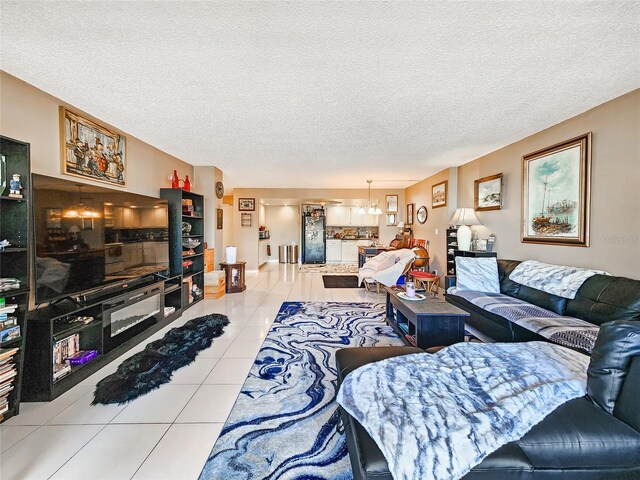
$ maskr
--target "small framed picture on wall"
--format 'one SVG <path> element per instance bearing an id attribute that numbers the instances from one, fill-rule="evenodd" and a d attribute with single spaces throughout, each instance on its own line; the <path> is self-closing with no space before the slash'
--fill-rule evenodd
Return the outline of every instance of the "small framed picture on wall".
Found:
<path id="1" fill-rule="evenodd" d="M 414 223 L 414 208 L 415 204 L 411 203 L 406 205 L 406 214 L 407 212 L 406 219 L 406 224 L 411 225 Z"/>
<path id="2" fill-rule="evenodd" d="M 219 231 L 223 229 L 223 209 L 217 207 L 216 212 L 216 227 Z"/>
<path id="3" fill-rule="evenodd" d="M 239 198 L 238 201 L 238 207 L 239 211 L 255 211 L 255 198 Z"/>
<path id="4" fill-rule="evenodd" d="M 447 191 L 448 181 L 444 181 L 439 183 L 432 186 L 432 208 L 436 208 L 443 207 L 447 205 Z"/>
<path id="5" fill-rule="evenodd" d="M 498 210 L 502 208 L 502 196 L 503 174 L 501 173 L 494 175 L 485 177 L 474 181 L 475 210 L 479 211 Z"/>

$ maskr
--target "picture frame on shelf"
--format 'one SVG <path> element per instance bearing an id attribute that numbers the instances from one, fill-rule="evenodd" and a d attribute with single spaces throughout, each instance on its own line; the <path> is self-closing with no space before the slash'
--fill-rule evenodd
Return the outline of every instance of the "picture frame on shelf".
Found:
<path id="1" fill-rule="evenodd" d="M 251 227 L 252 225 L 252 217 L 251 213 L 242 213 L 241 216 L 241 227 Z"/>
<path id="2" fill-rule="evenodd" d="M 432 208 L 436 208 L 445 207 L 447 204 L 447 193 L 448 181 L 446 180 L 432 186 Z"/>
<path id="3" fill-rule="evenodd" d="M 397 215 L 395 214 L 386 214 L 386 226 L 396 226 L 397 224 Z"/>
<path id="4" fill-rule="evenodd" d="M 121 187 L 126 187 L 126 137 L 117 132 L 73 112 L 61 106 L 59 107 L 60 125 L 61 169 L 63 174 Z"/>
<path id="5" fill-rule="evenodd" d="M 522 242 L 556 245 L 589 247 L 591 157 L 591 132 L 522 156 Z"/>
<path id="6" fill-rule="evenodd" d="M 428 211 L 426 207 L 427 206 L 423 206 L 419 207 L 416 213 L 416 217 L 417 221 L 421 224 L 423 224 L 427 221 L 428 217 Z"/>
<path id="7" fill-rule="evenodd" d="M 414 210 L 415 204 L 411 203 L 406 205 L 406 213 L 407 215 L 405 224 L 410 225 L 412 225 L 414 220 Z"/>
<path id="8" fill-rule="evenodd" d="M 239 198 L 238 201 L 238 210 L 241 211 L 255 211 L 255 198 Z"/>
<path id="9" fill-rule="evenodd" d="M 385 207 L 386 213 L 393 214 L 397 214 L 398 212 L 398 195 L 386 195 L 385 198 Z"/>
<path id="10" fill-rule="evenodd" d="M 489 176 L 478 179 L 474 181 L 474 207 L 475 211 L 489 211 L 502 209 L 503 189 L 503 173 Z"/>
<path id="11" fill-rule="evenodd" d="M 217 208 L 216 211 L 216 229 L 218 230 L 222 230 L 223 228 L 223 209 L 221 208 Z"/>

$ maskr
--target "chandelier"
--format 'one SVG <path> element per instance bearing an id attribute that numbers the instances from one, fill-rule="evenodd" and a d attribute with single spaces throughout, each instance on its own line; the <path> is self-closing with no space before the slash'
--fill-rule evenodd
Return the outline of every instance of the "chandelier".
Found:
<path id="1" fill-rule="evenodd" d="M 360 206 L 359 212 L 360 214 L 379 215 L 383 213 L 378 205 L 378 201 L 372 202 L 371 197 L 371 184 L 374 180 L 367 180 L 368 186 L 368 200 L 365 204 Z"/>
<path id="2" fill-rule="evenodd" d="M 92 208 L 83 203 L 83 198 L 82 194 L 81 185 L 77 185 L 79 189 L 80 196 L 80 200 L 78 204 L 74 205 L 67 209 L 63 213 L 63 218 L 67 218 L 71 219 L 75 218 L 82 219 L 95 219 L 101 217 L 100 213 L 96 211 Z"/>

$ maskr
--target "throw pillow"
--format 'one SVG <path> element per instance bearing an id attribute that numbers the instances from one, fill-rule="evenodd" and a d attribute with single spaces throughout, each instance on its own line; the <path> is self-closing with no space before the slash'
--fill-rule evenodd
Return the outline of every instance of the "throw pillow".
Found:
<path id="1" fill-rule="evenodd" d="M 629 369 L 633 357 L 640 356 L 640 321 L 618 320 L 602 324 L 595 344 L 591 354 L 590 363 L 587 372 L 587 393 L 592 402 L 604 409 L 608 414 L 613 414 L 617 399 Z"/>
<path id="2" fill-rule="evenodd" d="M 461 290 L 468 290 L 491 293 L 500 293 L 500 289 L 497 262 L 495 257 L 482 258 L 464 257 L 455 257 L 456 267 L 456 287 Z"/>

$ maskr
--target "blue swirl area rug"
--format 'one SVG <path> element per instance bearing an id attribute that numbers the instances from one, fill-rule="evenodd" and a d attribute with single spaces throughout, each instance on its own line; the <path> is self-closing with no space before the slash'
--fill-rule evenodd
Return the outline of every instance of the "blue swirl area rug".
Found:
<path id="1" fill-rule="evenodd" d="M 384 305 L 371 303 L 305 302 L 291 302 L 283 304 L 271 329 L 267 336 L 231 413 L 200 475 L 200 480 L 296 479 L 300 480 L 341 479 L 353 479 L 344 437 L 337 433 L 336 426 L 339 417 L 335 400 L 336 382 L 335 351 L 345 347 L 400 345 L 404 344 L 384 321 Z"/>

